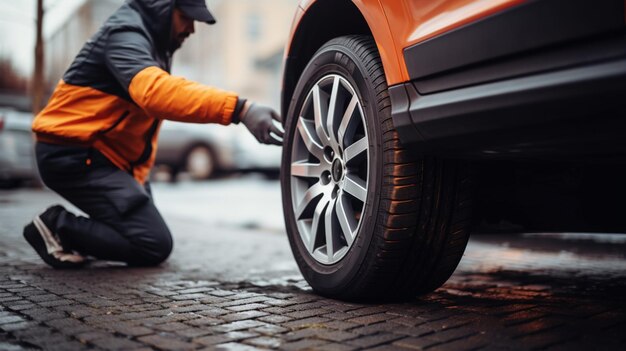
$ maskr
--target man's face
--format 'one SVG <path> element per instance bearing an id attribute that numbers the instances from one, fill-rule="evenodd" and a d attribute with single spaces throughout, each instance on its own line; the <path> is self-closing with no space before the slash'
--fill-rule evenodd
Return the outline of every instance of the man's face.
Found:
<path id="1" fill-rule="evenodd" d="M 175 8 L 173 12 L 172 24 L 170 37 L 171 43 L 170 42 L 171 50 L 173 51 L 180 48 L 185 39 L 191 34 L 195 32 L 194 24 L 194 20 L 188 17 L 179 9 Z"/>

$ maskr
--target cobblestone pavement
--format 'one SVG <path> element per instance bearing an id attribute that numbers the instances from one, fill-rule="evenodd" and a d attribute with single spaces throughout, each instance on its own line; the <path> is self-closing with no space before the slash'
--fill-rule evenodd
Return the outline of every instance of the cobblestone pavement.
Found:
<path id="1" fill-rule="evenodd" d="M 461 264 L 452 278 L 435 293 L 405 303 L 385 304 L 354 304 L 323 298 L 312 293 L 297 271 L 279 222 L 264 212 L 247 218 L 240 212 L 232 222 L 224 219 L 224 213 L 203 206 L 236 187 L 240 190 L 237 200 L 250 202 L 278 202 L 278 184 L 253 180 L 241 182 L 226 180 L 213 185 L 156 185 L 155 192 L 176 239 L 176 248 L 170 260 L 160 268 L 126 269 L 112 263 L 98 263 L 80 271 L 56 271 L 45 266 L 21 238 L 21 227 L 36 213 L 57 199 L 50 192 L 30 190 L 0 192 L 0 350 L 44 349 L 49 350 L 184 350 L 188 349 L 231 350 L 275 349 L 290 350 L 411 350 L 532 350 L 626 350 L 626 238 L 618 235 L 518 235 L 512 236 L 474 235 Z"/>

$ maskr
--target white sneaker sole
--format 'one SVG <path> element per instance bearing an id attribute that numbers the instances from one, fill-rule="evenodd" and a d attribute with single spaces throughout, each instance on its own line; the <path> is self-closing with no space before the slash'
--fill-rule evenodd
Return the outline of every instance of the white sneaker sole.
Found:
<path id="1" fill-rule="evenodd" d="M 47 248 L 47 252 L 51 255 L 57 259 L 62 262 L 81 263 L 85 261 L 85 258 L 82 256 L 77 254 L 64 252 L 62 247 L 53 234 L 49 228 L 44 223 L 39 216 L 34 218 L 33 223 L 41 235 Z"/>

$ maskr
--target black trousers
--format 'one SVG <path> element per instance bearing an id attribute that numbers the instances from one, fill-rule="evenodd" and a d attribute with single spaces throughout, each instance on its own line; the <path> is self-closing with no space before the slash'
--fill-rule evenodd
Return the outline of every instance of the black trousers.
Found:
<path id="1" fill-rule="evenodd" d="M 172 238 L 168 228 L 153 202 L 149 186 L 142 186 L 128 173 L 119 169 L 95 149 L 71 146 L 66 146 L 37 142 L 36 147 L 37 164 L 44 184 L 87 214 L 89 218 L 78 216 L 68 211 L 62 211 L 50 229 L 58 234 L 64 245 L 84 255 L 94 256 L 99 259 L 125 262 L 131 265 L 145 266 L 156 265 L 164 261 L 170 255 L 173 245 Z"/>

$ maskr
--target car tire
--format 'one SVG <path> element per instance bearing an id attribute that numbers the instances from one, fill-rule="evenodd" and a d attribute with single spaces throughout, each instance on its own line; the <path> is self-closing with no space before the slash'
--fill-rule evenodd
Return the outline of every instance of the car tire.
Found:
<path id="1" fill-rule="evenodd" d="M 203 180 L 211 178 L 215 174 L 216 168 L 216 161 L 211 149 L 205 145 L 195 145 L 188 150 L 185 154 L 184 163 L 184 169 L 193 180 Z"/>
<path id="2" fill-rule="evenodd" d="M 282 201 L 287 232 L 292 251 L 303 276 L 315 291 L 325 296 L 347 300 L 399 300 L 430 292 L 441 286 L 454 271 L 464 252 L 469 234 L 471 199 L 468 165 L 461 162 L 421 157 L 401 145 L 391 119 L 391 104 L 382 63 L 374 40 L 368 36 L 347 36 L 331 40 L 318 50 L 302 73 L 290 103 L 286 122 L 281 174 Z M 341 115 L 341 121 L 336 121 L 335 115 Z"/>

